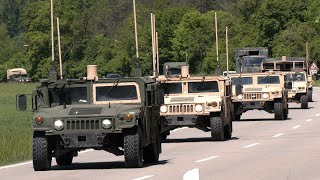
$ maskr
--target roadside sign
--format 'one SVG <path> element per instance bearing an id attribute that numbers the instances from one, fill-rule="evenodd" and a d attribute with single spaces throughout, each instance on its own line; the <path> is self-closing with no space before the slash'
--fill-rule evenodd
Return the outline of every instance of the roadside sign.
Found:
<path id="1" fill-rule="evenodd" d="M 315 62 L 313 62 L 309 68 L 309 70 L 310 74 L 314 74 L 312 75 L 317 74 L 318 69 L 319 69 Z"/>

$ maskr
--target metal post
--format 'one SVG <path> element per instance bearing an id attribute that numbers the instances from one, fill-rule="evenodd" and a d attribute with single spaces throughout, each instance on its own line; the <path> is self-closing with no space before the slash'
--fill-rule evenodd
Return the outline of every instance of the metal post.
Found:
<path id="1" fill-rule="evenodd" d="M 306 66 L 307 72 L 308 75 L 309 73 L 309 51 L 308 42 L 306 42 L 306 64 L 307 68 Z"/>
<path id="2" fill-rule="evenodd" d="M 137 22 L 136 7 L 136 0 L 133 0 L 134 15 L 134 20 L 135 32 L 136 46 L 136 57 L 139 58 L 139 50 L 138 41 L 138 37 Z"/>
<path id="3" fill-rule="evenodd" d="M 156 32 L 156 50 L 157 64 L 157 70 L 156 75 L 158 78 L 159 74 L 159 49 L 158 45 L 159 47 L 158 36 L 158 32 Z"/>
<path id="4" fill-rule="evenodd" d="M 59 17 L 57 17 L 57 25 L 58 41 L 59 56 L 60 72 L 60 77 L 61 81 L 63 79 L 63 75 L 62 62 L 61 48 L 60 33 L 60 26 Z"/>
<path id="5" fill-rule="evenodd" d="M 155 65 L 154 58 L 155 60 L 154 47 L 154 40 L 155 42 L 154 37 L 154 31 L 153 27 L 154 29 L 153 17 L 153 13 L 151 13 L 151 28 L 152 42 L 152 52 L 153 58 L 152 56 L 153 71 L 153 75 L 155 78 Z"/>

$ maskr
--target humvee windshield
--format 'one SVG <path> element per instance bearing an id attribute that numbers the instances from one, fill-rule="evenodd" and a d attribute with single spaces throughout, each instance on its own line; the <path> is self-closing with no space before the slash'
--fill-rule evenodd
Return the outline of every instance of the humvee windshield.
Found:
<path id="1" fill-rule="evenodd" d="M 167 94 L 181 94 L 182 92 L 182 83 L 180 82 L 178 83 L 168 83 L 164 84 L 164 93 Z"/>
<path id="2" fill-rule="evenodd" d="M 113 86 L 111 85 L 109 86 L 102 86 L 96 87 L 96 101 L 113 101 L 132 100 L 138 100 L 137 90 L 135 85 L 117 85 Z"/>
<path id="3" fill-rule="evenodd" d="M 244 65 L 247 66 L 251 67 L 256 66 L 260 67 L 262 62 L 264 59 L 263 57 L 253 57 L 247 56 L 245 57 L 244 58 Z"/>
<path id="4" fill-rule="evenodd" d="M 304 74 L 302 73 L 299 73 L 295 74 L 287 74 L 285 77 L 285 81 L 305 81 L 306 79 Z"/>
<path id="5" fill-rule="evenodd" d="M 181 69 L 177 68 L 170 68 L 168 73 L 170 74 L 168 75 L 180 75 L 181 73 Z"/>
<path id="6" fill-rule="evenodd" d="M 68 105 L 76 103 L 86 103 L 88 102 L 87 93 L 87 88 L 85 87 L 68 87 L 66 88 L 60 89 L 50 88 L 49 90 L 49 94 L 51 102 L 51 103 L 55 103 L 62 104 L 64 103 Z"/>
<path id="7" fill-rule="evenodd" d="M 218 83 L 217 81 L 212 81 L 206 82 L 203 81 L 199 82 L 188 82 L 188 93 L 195 93 L 212 92 L 219 92 Z"/>
<path id="8" fill-rule="evenodd" d="M 258 76 L 258 84 L 280 84 L 280 80 L 279 76 Z"/>
<path id="9" fill-rule="evenodd" d="M 253 84 L 253 78 L 251 77 L 240 77 L 236 78 L 231 78 L 232 81 L 232 85 L 244 85 Z"/>

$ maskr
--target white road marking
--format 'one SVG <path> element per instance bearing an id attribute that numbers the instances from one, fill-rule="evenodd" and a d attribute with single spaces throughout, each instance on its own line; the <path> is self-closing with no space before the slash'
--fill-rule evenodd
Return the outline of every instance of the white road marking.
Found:
<path id="1" fill-rule="evenodd" d="M 0 167 L 0 170 L 14 167 L 20 166 L 27 165 L 32 163 L 32 161 L 29 161 L 21 163 L 10 165 Z"/>
<path id="2" fill-rule="evenodd" d="M 26 162 L 15 164 L 9 165 L 0 167 L 0 170 L 5 169 L 11 168 L 15 167 L 22 166 L 30 164 L 32 164 L 32 161 L 28 161 Z M 79 152 L 79 154 L 90 152 L 95 150 L 93 149 L 89 149 L 84 151 Z"/>
<path id="3" fill-rule="evenodd" d="M 134 180 L 141 180 L 153 177 L 155 175 L 148 175 L 146 176 L 145 176 L 133 179 Z"/>
<path id="4" fill-rule="evenodd" d="M 218 157 L 220 156 L 213 156 L 199 160 L 198 160 L 194 162 L 199 163 L 204 162 Z"/>
<path id="5" fill-rule="evenodd" d="M 307 119 L 306 122 L 311 122 L 313 120 L 311 119 Z"/>
<path id="6" fill-rule="evenodd" d="M 319 117 L 320 115 L 320 114 L 317 114 L 314 116 Z"/>
<path id="7" fill-rule="evenodd" d="M 193 169 L 185 173 L 183 177 L 183 180 L 198 180 L 200 179 L 199 170 L 200 169 L 196 168 L 194 169 Z"/>
<path id="8" fill-rule="evenodd" d="M 261 144 L 259 143 L 255 143 L 248 145 L 241 148 L 248 148 Z"/>
<path id="9" fill-rule="evenodd" d="M 277 134 L 273 136 L 274 138 L 279 137 L 283 135 L 284 135 L 284 133 L 281 133 Z"/>
<path id="10" fill-rule="evenodd" d="M 302 126 L 300 125 L 296 125 L 298 126 L 295 126 L 291 129 L 296 129 Z"/>
<path id="11" fill-rule="evenodd" d="M 181 127 L 183 128 L 178 128 L 171 131 L 171 132 L 175 132 L 185 129 L 189 128 L 187 127 Z"/>

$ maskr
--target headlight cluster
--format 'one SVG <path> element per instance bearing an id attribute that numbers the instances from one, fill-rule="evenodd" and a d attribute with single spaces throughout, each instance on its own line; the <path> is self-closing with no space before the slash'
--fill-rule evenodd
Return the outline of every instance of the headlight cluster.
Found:
<path id="1" fill-rule="evenodd" d="M 262 95 L 264 99 L 265 99 L 269 98 L 269 94 L 265 93 Z"/>
<path id="2" fill-rule="evenodd" d="M 55 128 L 58 132 L 59 131 L 63 130 L 64 126 L 64 124 L 62 120 L 55 120 L 54 123 L 54 130 Z"/>
<path id="3" fill-rule="evenodd" d="M 162 113 L 166 113 L 168 110 L 167 106 L 165 105 L 164 105 L 160 107 L 160 112 Z"/>
<path id="4" fill-rule="evenodd" d="M 240 100 L 242 100 L 243 99 L 243 95 L 241 94 L 240 94 L 236 97 Z"/>
<path id="5" fill-rule="evenodd" d="M 112 126 L 112 121 L 109 119 L 104 119 L 102 122 L 102 127 L 105 129 L 110 129 Z"/>
<path id="6" fill-rule="evenodd" d="M 217 107 L 218 105 L 219 104 L 215 101 L 211 102 L 207 102 L 207 106 Z"/>
<path id="7" fill-rule="evenodd" d="M 199 104 L 195 106 L 195 110 L 198 112 L 202 112 L 203 110 L 203 106 Z"/>

